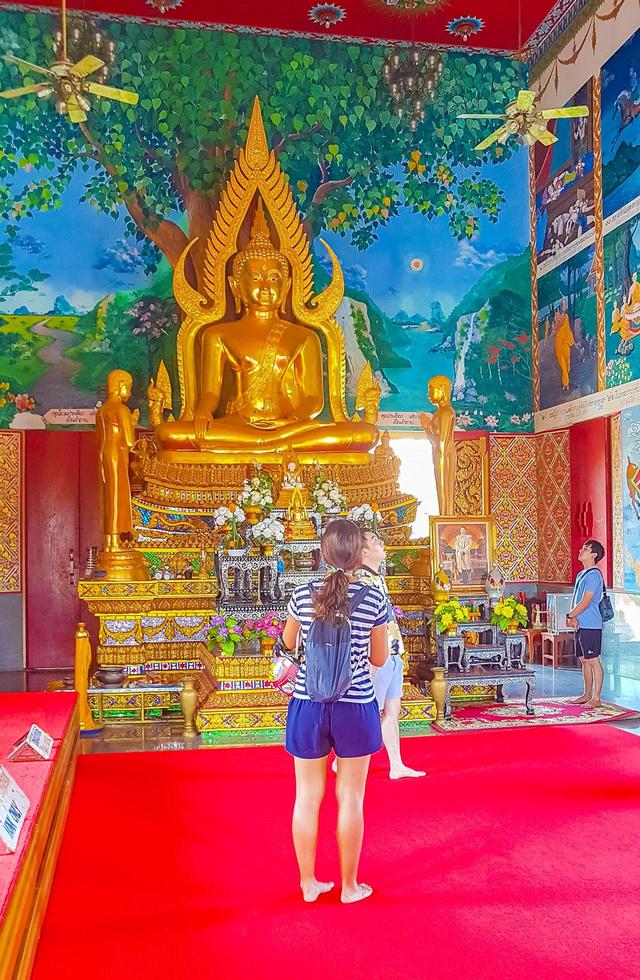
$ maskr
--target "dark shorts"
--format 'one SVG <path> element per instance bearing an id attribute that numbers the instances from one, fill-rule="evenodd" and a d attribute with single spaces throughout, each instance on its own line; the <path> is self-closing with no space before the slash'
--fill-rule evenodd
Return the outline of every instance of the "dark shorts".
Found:
<path id="1" fill-rule="evenodd" d="M 576 636 L 576 653 L 577 657 L 587 659 L 594 659 L 600 656 L 602 643 L 602 629 L 578 628 Z"/>
<path id="2" fill-rule="evenodd" d="M 287 752 L 298 758 L 313 759 L 325 757 L 333 749 L 339 758 L 353 758 L 372 754 L 382 747 L 381 723 L 377 700 L 362 704 L 345 702 L 321 703 L 293 697 L 290 702 L 287 716 L 285 745 Z"/>

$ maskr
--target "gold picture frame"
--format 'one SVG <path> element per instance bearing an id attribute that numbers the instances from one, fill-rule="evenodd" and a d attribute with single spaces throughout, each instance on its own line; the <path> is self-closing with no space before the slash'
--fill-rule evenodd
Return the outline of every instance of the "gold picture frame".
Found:
<path id="1" fill-rule="evenodd" d="M 467 515 L 448 517 L 430 517 L 430 527 L 432 574 L 435 575 L 441 568 L 451 580 L 451 594 L 464 594 L 486 592 L 486 576 L 493 566 L 496 546 L 496 534 L 494 518 L 487 515 Z"/>

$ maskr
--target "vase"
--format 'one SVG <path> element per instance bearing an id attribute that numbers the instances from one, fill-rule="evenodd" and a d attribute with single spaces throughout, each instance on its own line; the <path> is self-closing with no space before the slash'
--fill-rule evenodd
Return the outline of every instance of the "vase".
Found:
<path id="1" fill-rule="evenodd" d="M 505 628 L 504 632 L 510 634 L 515 634 L 519 632 L 521 628 L 519 623 L 513 619 Z"/>
<path id="2" fill-rule="evenodd" d="M 455 637 L 457 634 L 457 626 L 455 626 L 447 629 L 443 631 L 443 635 L 450 637 Z"/>
<path id="3" fill-rule="evenodd" d="M 261 509 L 257 507 L 246 507 L 245 510 L 246 521 L 248 525 L 255 525 L 259 521 L 261 514 Z"/>
<path id="4" fill-rule="evenodd" d="M 184 721 L 184 728 L 183 733 L 184 737 L 188 739 L 198 737 L 199 733 L 195 725 L 195 717 L 197 709 L 198 696 L 196 691 L 193 677 L 186 676 L 184 680 L 182 689 L 180 693 L 180 698 Z"/>
<path id="5" fill-rule="evenodd" d="M 436 722 L 442 721 L 444 716 L 447 682 L 444 673 L 444 667 L 432 667 L 433 676 L 430 683 L 430 690 L 431 696 L 436 706 Z"/>
<path id="6" fill-rule="evenodd" d="M 270 656 L 273 652 L 275 646 L 276 640 L 272 637 L 265 636 L 260 638 L 260 649 L 262 654 L 266 656 Z"/>
<path id="7" fill-rule="evenodd" d="M 260 543 L 260 551 L 263 556 L 272 556 L 274 553 L 274 548 L 273 544 L 265 543 Z"/>

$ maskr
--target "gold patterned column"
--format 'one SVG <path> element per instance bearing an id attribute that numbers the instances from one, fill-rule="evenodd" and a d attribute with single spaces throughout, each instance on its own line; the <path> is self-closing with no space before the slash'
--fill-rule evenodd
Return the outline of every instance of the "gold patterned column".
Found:
<path id="1" fill-rule="evenodd" d="M 606 341 L 604 275 L 603 209 L 602 168 L 601 102 L 601 86 L 600 73 L 592 81 L 593 134 L 594 156 L 594 196 L 595 218 L 595 251 L 594 266 L 596 290 L 597 334 L 597 391 L 606 389 Z"/>
<path id="2" fill-rule="evenodd" d="M 534 145 L 529 150 L 529 196 L 530 218 L 530 258 L 531 280 L 531 310 L 533 393 L 533 411 L 539 411 L 540 404 L 539 391 L 538 331 L 538 297 L 537 274 L 536 227 L 536 187 L 535 156 Z"/>
<path id="3" fill-rule="evenodd" d="M 613 587 L 622 589 L 624 585 L 624 551 L 623 528 L 623 500 L 622 467 L 621 418 L 619 414 L 610 417 L 611 476 L 612 500 Z"/>
<path id="4" fill-rule="evenodd" d="M 22 471 L 23 449 L 22 433 L 0 431 L 0 593 L 20 593 L 22 589 L 22 550 L 21 546 L 22 506 Z"/>

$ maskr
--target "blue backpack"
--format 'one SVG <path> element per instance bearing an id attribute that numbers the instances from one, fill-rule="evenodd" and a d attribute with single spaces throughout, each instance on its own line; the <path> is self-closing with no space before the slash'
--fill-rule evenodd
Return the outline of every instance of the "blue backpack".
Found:
<path id="1" fill-rule="evenodd" d="M 363 585 L 358 592 L 350 599 L 349 618 L 338 625 L 324 619 L 314 619 L 305 638 L 305 674 L 306 690 L 310 700 L 318 702 L 335 702 L 344 696 L 352 683 L 351 654 L 351 625 L 350 620 L 355 610 L 363 601 L 371 590 L 371 586 Z"/>

